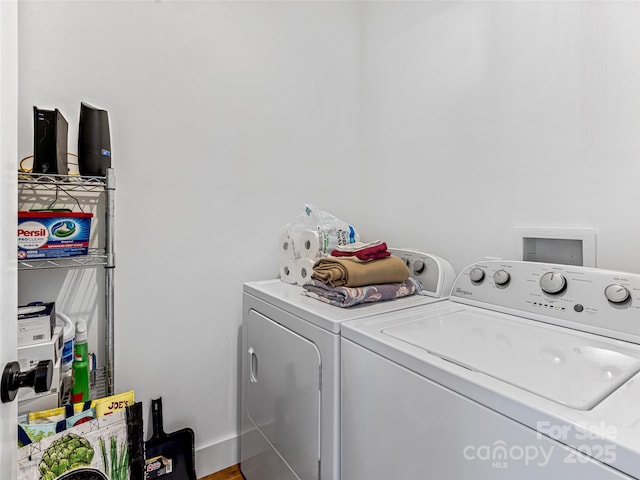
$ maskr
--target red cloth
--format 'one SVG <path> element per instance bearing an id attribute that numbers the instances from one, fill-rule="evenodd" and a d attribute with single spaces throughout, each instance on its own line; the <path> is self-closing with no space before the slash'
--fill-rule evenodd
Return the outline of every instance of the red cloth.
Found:
<path id="1" fill-rule="evenodd" d="M 337 257 L 349 257 L 354 256 L 360 260 L 366 261 L 371 260 L 383 258 L 390 256 L 392 254 L 387 250 L 387 246 L 385 242 L 375 246 L 368 247 L 352 252 L 342 252 L 334 249 L 331 253 L 332 256 Z"/>

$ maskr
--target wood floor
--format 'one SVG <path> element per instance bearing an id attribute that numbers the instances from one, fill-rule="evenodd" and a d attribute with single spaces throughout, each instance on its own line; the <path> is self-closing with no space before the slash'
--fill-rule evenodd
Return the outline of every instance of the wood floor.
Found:
<path id="1" fill-rule="evenodd" d="M 239 465 L 235 465 L 225 469 L 207 476 L 199 480 L 244 480 L 239 468 Z"/>

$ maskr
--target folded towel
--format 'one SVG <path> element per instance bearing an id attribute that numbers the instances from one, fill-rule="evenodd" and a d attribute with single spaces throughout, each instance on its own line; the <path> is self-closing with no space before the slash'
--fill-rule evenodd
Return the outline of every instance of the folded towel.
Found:
<path id="1" fill-rule="evenodd" d="M 384 242 L 378 240 L 371 242 L 356 242 L 343 245 L 337 245 L 335 248 L 336 251 L 349 253 L 353 253 L 366 248 L 375 247 L 380 245 Z M 386 250 L 386 244 L 385 247 Z"/>
<path id="2" fill-rule="evenodd" d="M 353 250 L 342 250 L 339 246 L 331 252 L 331 255 L 335 257 L 355 257 L 360 260 L 367 261 L 386 257 L 392 255 L 387 249 L 387 244 L 384 242 L 378 242 L 374 245 L 364 247 Z M 350 247 L 356 244 L 350 244 L 349 247 Z"/>
<path id="3" fill-rule="evenodd" d="M 350 257 L 326 257 L 316 261 L 312 278 L 334 287 L 340 286 L 355 287 L 379 284 L 404 282 L 409 276 L 410 272 L 403 260 L 393 254 L 387 257 L 366 262 L 359 261 Z"/>
<path id="4" fill-rule="evenodd" d="M 313 280 L 303 286 L 303 294 L 329 304 L 345 308 L 360 304 L 390 300 L 413 295 L 421 290 L 421 286 L 419 282 L 410 277 L 402 283 L 372 285 L 360 287 L 331 287 L 319 281 Z"/>

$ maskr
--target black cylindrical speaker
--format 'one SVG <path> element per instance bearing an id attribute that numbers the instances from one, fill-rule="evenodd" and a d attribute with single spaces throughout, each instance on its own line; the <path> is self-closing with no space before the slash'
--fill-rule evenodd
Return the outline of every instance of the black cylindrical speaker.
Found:
<path id="1" fill-rule="evenodd" d="M 107 111 L 82 102 L 81 104 L 78 137 L 78 167 L 80 175 L 85 176 L 105 176 L 107 168 L 111 168 L 111 152 L 109 122 Z"/>

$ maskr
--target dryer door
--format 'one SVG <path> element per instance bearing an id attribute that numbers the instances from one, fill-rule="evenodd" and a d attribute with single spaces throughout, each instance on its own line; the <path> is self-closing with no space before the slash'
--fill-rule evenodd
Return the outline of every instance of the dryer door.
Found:
<path id="1" fill-rule="evenodd" d="M 248 357 L 247 413 L 251 421 L 292 469 L 300 479 L 317 479 L 320 454 L 320 405 L 321 359 L 319 350 L 312 342 L 255 311 L 250 311 L 247 320 L 248 349 L 245 353 Z"/>

